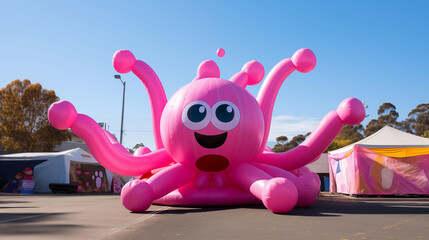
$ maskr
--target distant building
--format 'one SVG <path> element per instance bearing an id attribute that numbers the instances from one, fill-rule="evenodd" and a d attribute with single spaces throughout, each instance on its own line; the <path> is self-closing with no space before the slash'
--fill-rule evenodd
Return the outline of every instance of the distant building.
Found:
<path id="1" fill-rule="evenodd" d="M 59 152 L 68 150 L 76 148 L 80 148 L 88 152 L 90 152 L 87 145 L 86 144 L 81 138 L 69 130 L 69 132 L 71 136 L 71 140 L 65 141 L 64 141 L 59 145 L 55 146 L 53 150 L 55 152 Z M 16 153 L 20 153 L 23 151 L 15 150 L 3 150 L 3 146 L 0 142 L 0 155 Z"/>
<path id="2" fill-rule="evenodd" d="M 60 152 L 73 149 L 76 148 L 80 148 L 84 150 L 85 151 L 90 152 L 89 148 L 83 140 L 82 138 L 75 134 L 69 129 L 68 131 L 71 135 L 71 139 L 66 141 L 64 141 L 60 144 L 55 146 L 53 150 L 53 152 Z M 23 151 L 15 150 L 9 150 L 3 151 L 3 146 L 0 142 L 0 155 L 16 153 L 19 153 Z M 107 131 L 108 124 L 104 123 L 98 123 L 100 127 L 106 130 Z M 112 136 L 116 137 L 113 133 Z"/>
<path id="3" fill-rule="evenodd" d="M 307 166 L 311 171 L 316 173 L 320 176 L 329 176 L 329 169 L 328 154 L 326 153 L 322 153 L 322 154 L 319 158 L 319 159 L 307 165 Z"/>
<path id="4" fill-rule="evenodd" d="M 68 130 L 71 136 L 71 139 L 68 141 L 64 141 L 59 145 L 58 145 L 54 148 L 54 152 L 59 152 L 73 149 L 78 147 L 88 152 L 90 152 L 89 148 L 83 140 L 82 138 L 75 134 L 69 129 L 70 130 Z M 105 123 L 98 123 L 100 127 L 106 130 L 107 124 Z M 116 138 L 116 137 L 113 133 L 112 136 Z"/>
<path id="5" fill-rule="evenodd" d="M 322 154 L 319 158 L 319 159 L 305 166 L 308 167 L 310 171 L 317 173 L 321 181 L 321 191 L 329 191 L 329 168 L 328 153 L 322 153 Z"/>
<path id="6" fill-rule="evenodd" d="M 63 141 L 61 144 L 54 147 L 54 152 L 59 152 L 68 150 L 76 148 L 80 148 L 88 152 L 90 152 L 88 147 L 84 141 L 78 136 L 69 130 L 69 132 L 71 136 L 71 140 L 67 141 Z"/>

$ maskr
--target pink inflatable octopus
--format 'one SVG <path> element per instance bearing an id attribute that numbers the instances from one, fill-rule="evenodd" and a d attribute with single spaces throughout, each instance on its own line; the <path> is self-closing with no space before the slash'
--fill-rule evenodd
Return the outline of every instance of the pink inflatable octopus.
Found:
<path id="1" fill-rule="evenodd" d="M 174 94 L 168 102 L 162 84 L 153 70 L 144 62 L 136 59 L 130 51 L 122 50 L 116 52 L 113 58 L 114 68 L 120 73 L 127 73 L 131 71 L 140 78 L 147 88 L 152 107 L 153 127 L 157 150 L 152 152 L 147 148 L 140 148 L 133 156 L 107 132 L 88 116 L 77 113 L 73 105 L 66 101 L 54 103 L 49 110 L 49 121 L 56 129 L 70 129 L 84 139 L 97 161 L 112 172 L 128 176 L 141 176 L 151 171 L 154 175 L 146 179 L 129 181 L 122 190 L 121 197 L 123 205 L 132 212 L 141 212 L 147 210 L 152 203 L 168 205 L 201 206 L 250 204 L 262 204 L 274 213 L 288 212 L 296 206 L 311 206 L 319 193 L 320 181 L 317 175 L 304 166 L 317 159 L 341 130 L 344 124 L 354 125 L 359 123 L 364 119 L 365 109 L 359 100 L 352 98 L 346 99 L 333 111 L 327 114 L 315 130 L 301 145 L 290 151 L 282 153 L 273 153 L 266 145 L 269 133 L 273 108 L 278 91 L 286 78 L 295 70 L 305 73 L 310 71 L 316 66 L 316 58 L 310 49 L 300 49 L 291 58 L 280 61 L 267 76 L 256 99 L 245 89 L 247 85 L 259 84 L 264 75 L 264 68 L 259 62 L 251 61 L 245 64 L 243 68 L 228 81 L 220 78 L 219 68 L 214 61 L 205 61 L 199 66 L 196 78 Z"/>

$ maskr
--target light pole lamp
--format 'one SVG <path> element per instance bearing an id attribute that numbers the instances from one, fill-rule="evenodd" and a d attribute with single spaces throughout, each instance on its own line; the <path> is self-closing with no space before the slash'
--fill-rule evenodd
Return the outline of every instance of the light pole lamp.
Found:
<path id="1" fill-rule="evenodd" d="M 123 85 L 123 93 L 122 110 L 121 122 L 120 139 L 120 144 L 122 144 L 123 132 L 123 127 L 124 111 L 125 94 L 125 92 L 126 82 L 122 80 L 120 75 L 114 75 L 114 78 L 119 79 Z"/>

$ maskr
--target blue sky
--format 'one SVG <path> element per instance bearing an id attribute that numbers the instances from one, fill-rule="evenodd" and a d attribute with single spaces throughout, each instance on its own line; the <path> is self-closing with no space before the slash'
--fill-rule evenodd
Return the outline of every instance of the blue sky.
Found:
<path id="1" fill-rule="evenodd" d="M 391 102 L 396 106 L 402 121 L 417 104 L 429 102 L 429 64 L 427 60 L 429 53 L 429 2 L 423 1 L 191 1 L 0 1 L 0 88 L 17 79 L 26 79 L 41 83 L 44 88 L 53 89 L 61 99 L 71 101 L 80 113 L 87 114 L 99 122 L 106 122 L 111 132 L 119 136 L 122 99 L 122 84 L 112 77 L 115 73 L 111 63 L 114 52 L 120 49 L 130 49 L 137 58 L 147 62 L 159 76 L 164 86 L 167 98 L 195 77 L 198 65 L 209 58 L 218 62 L 222 78 L 228 79 L 242 68 L 247 61 L 256 60 L 264 65 L 266 73 L 280 60 L 291 57 L 294 52 L 301 48 L 311 48 L 319 61 L 314 71 L 304 74 L 295 72 L 284 83 L 277 98 L 273 116 L 271 140 L 280 135 L 292 136 L 312 130 L 326 113 L 336 108 L 344 98 L 355 97 L 364 100 L 369 107 L 367 111 L 370 115 L 364 124 L 377 116 L 377 109 L 384 102 Z M 125 106 L 124 145 L 129 148 L 141 142 L 153 149 L 151 111 L 146 90 L 138 78 L 131 73 L 121 76 L 127 83 Z M 217 57 L 216 50 L 221 47 L 227 52 L 223 58 Z M 261 84 L 247 88 L 255 97 Z"/>

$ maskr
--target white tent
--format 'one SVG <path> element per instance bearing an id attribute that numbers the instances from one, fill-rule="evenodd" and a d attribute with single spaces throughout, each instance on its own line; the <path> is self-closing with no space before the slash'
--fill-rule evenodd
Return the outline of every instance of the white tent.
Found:
<path id="1" fill-rule="evenodd" d="M 49 184 L 52 183 L 62 183 L 66 184 L 70 183 L 70 169 L 71 163 L 100 165 L 91 154 L 79 148 L 75 148 L 67 151 L 50 153 L 22 153 L 3 155 L 0 157 L 12 160 L 37 160 L 42 159 L 46 161 L 35 166 L 33 172 L 34 172 L 35 188 L 35 192 L 40 193 L 50 193 Z M 105 170 L 107 182 L 107 188 L 109 191 L 113 173 L 106 169 Z"/>
<path id="2" fill-rule="evenodd" d="M 429 194 L 429 139 L 421 137 L 398 130 L 389 126 L 385 126 L 377 132 L 362 140 L 350 145 L 328 153 L 330 173 L 330 190 L 334 192 L 353 194 L 379 195 L 384 194 Z"/>
<path id="3" fill-rule="evenodd" d="M 386 125 L 386 126 L 381 129 L 377 132 L 364 139 L 352 144 L 336 150 L 329 152 L 331 154 L 335 154 L 350 151 L 355 145 L 367 148 L 386 148 L 421 147 L 425 148 L 429 147 L 429 139 L 410 134 Z"/>

